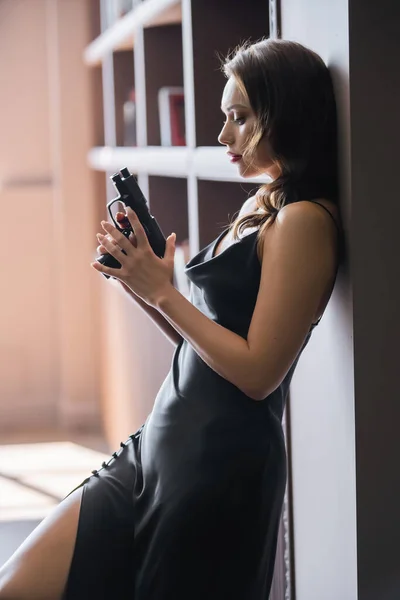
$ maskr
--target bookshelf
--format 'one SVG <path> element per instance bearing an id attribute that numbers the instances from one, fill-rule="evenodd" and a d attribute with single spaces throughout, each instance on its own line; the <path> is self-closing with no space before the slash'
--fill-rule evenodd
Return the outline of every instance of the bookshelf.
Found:
<path id="1" fill-rule="evenodd" d="M 218 144 L 217 137 L 222 126 L 223 116 L 219 107 L 225 79 L 219 68 L 218 54 L 223 56 L 247 39 L 255 40 L 268 34 L 271 3 L 266 0 L 248 0 L 245 7 L 235 5 L 229 0 L 145 0 L 133 2 L 131 10 L 106 28 L 100 5 L 111 0 L 99 1 L 101 32 L 84 50 L 83 61 L 102 79 L 103 141 L 88 152 L 88 163 L 93 170 L 103 173 L 107 201 L 116 195 L 108 176 L 126 165 L 136 176 L 153 212 L 166 237 L 173 230 L 177 235 L 177 246 L 187 241 L 189 250 L 188 259 L 217 237 L 229 219 L 235 215 L 250 193 L 268 178 L 242 179 L 226 156 L 226 149 Z M 127 427 L 133 431 L 141 425 L 151 410 L 154 399 L 171 363 L 173 347 L 142 311 L 129 301 L 118 288 L 102 279 L 105 332 L 103 381 L 104 385 L 103 409 L 105 432 L 111 447 L 116 447 Z M 161 146 L 158 100 L 158 91 L 165 86 L 183 88 L 185 103 L 184 114 L 185 146 Z M 281 524 L 276 572 L 271 599 L 287 598 L 287 583 L 290 579 L 287 552 L 287 524 Z M 135 90 L 136 146 L 123 144 L 123 106 L 133 86 Z"/>
<path id="2" fill-rule="evenodd" d="M 227 158 L 225 148 L 216 141 L 224 118 L 219 106 L 226 79 L 221 72 L 218 56 L 224 56 L 247 39 L 254 41 L 269 33 L 269 0 L 248 0 L 245 10 L 240 10 L 228 0 L 131 0 L 90 0 L 94 13 L 93 39 L 83 51 L 82 61 L 95 84 L 93 113 L 96 123 L 95 145 L 88 152 L 87 161 L 95 177 L 98 196 L 95 219 L 109 218 L 104 204 L 117 195 L 109 177 L 125 165 L 136 176 L 150 207 L 166 237 L 175 230 L 178 260 L 175 266 L 176 284 L 183 294 L 189 293 L 183 265 L 219 234 L 247 198 L 267 178 L 242 179 Z M 122 430 L 138 428 L 149 414 L 160 386 L 171 364 L 173 346 L 142 310 L 129 298 L 117 283 L 102 278 L 99 282 L 102 331 L 102 411 L 104 431 L 111 447 L 119 444 Z M 158 95 L 162 87 L 183 88 L 185 146 L 161 146 Z M 125 116 L 131 112 L 132 89 L 134 93 L 135 132 L 134 143 L 127 141 Z M 109 20 L 110 8 L 113 2 L 123 7 L 123 17 Z M 97 239 L 93 239 L 93 260 L 96 256 Z"/>
<path id="3" fill-rule="evenodd" d="M 87 161 L 95 176 L 99 191 L 95 219 L 110 218 L 104 204 L 117 195 L 109 177 L 125 165 L 136 176 L 151 209 L 166 237 L 174 230 L 177 235 L 176 286 L 187 296 L 189 283 L 184 272 L 184 264 L 214 239 L 237 213 L 245 200 L 266 178 L 242 179 L 227 158 L 225 148 L 216 141 L 224 118 L 219 106 L 226 79 L 221 71 L 218 56 L 225 56 L 239 44 L 249 39 L 254 41 L 269 33 L 269 0 L 248 0 L 244 11 L 234 8 L 229 0 L 141 0 L 133 0 L 127 13 L 109 23 L 110 6 L 113 1 L 126 8 L 130 2 L 118 0 L 91 0 L 95 13 L 96 28 L 94 38 L 84 50 L 82 60 L 95 83 L 93 114 L 102 122 L 96 124 L 95 144 L 88 152 Z M 105 433 L 111 448 L 119 444 L 122 430 L 139 428 L 149 414 L 160 386 L 170 366 L 174 348 L 163 334 L 117 283 L 102 278 L 99 283 L 102 327 L 102 414 Z M 160 88 L 183 88 L 185 146 L 161 146 L 158 97 Z M 126 115 L 130 114 L 133 89 L 135 122 L 134 143 L 126 139 Z M 96 256 L 97 239 L 93 243 L 93 260 Z"/>
<path id="4" fill-rule="evenodd" d="M 109 11 L 112 0 L 91 0 L 97 14 L 97 35 L 83 51 L 83 62 L 96 83 L 94 115 L 102 120 L 96 129 L 95 145 L 89 150 L 87 161 L 103 191 L 99 195 L 96 218 L 108 218 L 103 199 L 108 201 L 117 196 L 109 176 L 126 165 L 136 176 L 151 209 L 166 237 L 174 230 L 177 235 L 176 245 L 185 249 L 187 260 L 216 237 L 240 208 L 248 195 L 267 178 L 242 179 L 226 156 L 226 149 L 216 141 L 224 119 L 220 105 L 225 79 L 220 69 L 218 55 L 223 56 L 247 39 L 256 40 L 268 34 L 269 0 L 249 0 L 244 10 L 237 10 L 229 0 L 152 0 L 132 1 L 132 9 L 109 25 L 104 10 Z M 102 278 L 99 283 L 102 320 L 102 410 L 105 433 L 111 447 L 118 445 L 123 430 L 138 428 L 149 414 L 160 386 L 170 366 L 173 346 L 142 310 L 128 298 L 117 283 Z M 184 88 L 184 114 L 185 146 L 161 146 L 158 98 L 159 91 L 163 87 Z M 127 141 L 125 117 L 131 109 L 132 89 L 134 93 L 135 134 L 134 143 Z M 180 272 L 182 282 L 183 265 L 181 253 Z M 93 240 L 93 259 L 97 243 Z"/>
<path id="5" fill-rule="evenodd" d="M 182 19 L 181 3 L 175 0 L 144 0 L 124 16 L 107 28 L 103 24 L 101 34 L 84 50 L 84 59 L 87 65 L 101 65 L 105 56 L 111 52 L 115 52 L 123 50 L 133 50 L 135 37 L 135 30 L 139 28 L 155 27 L 170 24 L 181 23 Z M 111 4 L 113 0 L 99 0 L 100 10 L 102 13 L 102 24 L 105 20 L 104 15 L 106 11 L 106 3 Z"/>
<path id="6" fill-rule="evenodd" d="M 95 145 L 88 152 L 87 161 L 95 176 L 98 195 L 95 219 L 109 218 L 104 204 L 117 195 L 109 176 L 126 165 L 136 176 L 151 209 L 166 236 L 175 231 L 179 259 L 175 266 L 176 284 L 182 293 L 188 293 L 183 267 L 186 262 L 215 238 L 238 211 L 248 196 L 266 178 L 242 179 L 226 156 L 226 149 L 216 141 L 224 120 L 220 105 L 225 79 L 220 69 L 218 56 L 223 56 L 247 39 L 256 40 L 268 34 L 269 0 L 248 0 L 245 10 L 234 9 L 230 0 L 141 0 L 133 0 L 127 13 L 109 23 L 110 6 L 113 1 L 126 8 L 130 2 L 118 0 L 91 0 L 96 23 L 94 38 L 84 50 L 82 59 L 95 85 L 93 115 L 97 119 Z M 102 331 L 101 387 L 103 428 L 111 448 L 118 445 L 123 431 L 137 429 L 149 414 L 160 386 L 170 366 L 174 348 L 163 334 L 117 283 L 102 278 L 99 282 Z M 159 89 L 165 87 L 184 89 L 184 114 L 185 146 L 161 146 L 158 99 Z M 131 109 L 132 90 L 134 89 L 135 143 L 127 141 L 124 119 Z M 93 239 L 93 260 L 96 256 L 97 239 Z"/>
<path id="7" fill-rule="evenodd" d="M 103 91 L 104 145 L 91 148 L 88 157 L 89 165 L 95 170 L 104 172 L 106 176 L 125 165 L 136 175 L 148 200 L 151 210 L 159 222 L 172 223 L 164 232 L 167 236 L 174 227 L 174 215 L 177 220 L 177 245 L 188 238 L 190 258 L 219 234 L 222 224 L 238 210 L 250 191 L 267 179 L 262 177 L 246 180 L 238 176 L 236 167 L 227 160 L 224 148 L 216 140 L 222 124 L 222 114 L 219 108 L 222 91 L 225 81 L 219 69 L 217 53 L 224 55 L 239 43 L 249 38 L 254 40 L 268 33 L 269 6 L 267 0 L 250 0 L 245 10 L 232 10 L 232 4 L 225 0 L 196 2 L 192 0 L 141 0 L 126 14 L 100 33 L 84 50 L 83 58 L 88 67 L 102 70 Z M 164 86 L 179 86 L 184 88 L 186 146 L 160 146 L 160 127 L 157 100 L 158 90 Z M 136 146 L 124 146 L 122 129 L 123 105 L 132 86 L 136 93 Z M 182 212 L 182 201 L 175 198 L 178 188 L 185 198 L 186 210 Z M 107 200 L 114 195 L 114 188 L 107 182 Z M 182 223 L 183 213 L 187 215 L 186 226 Z"/>

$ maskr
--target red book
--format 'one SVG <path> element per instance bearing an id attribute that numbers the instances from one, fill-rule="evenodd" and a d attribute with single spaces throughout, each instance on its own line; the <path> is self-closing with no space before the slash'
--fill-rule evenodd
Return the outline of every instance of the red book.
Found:
<path id="1" fill-rule="evenodd" d="M 161 146 L 186 146 L 185 133 L 184 91 L 182 87 L 161 87 L 158 94 L 158 99 L 160 123 Z"/>

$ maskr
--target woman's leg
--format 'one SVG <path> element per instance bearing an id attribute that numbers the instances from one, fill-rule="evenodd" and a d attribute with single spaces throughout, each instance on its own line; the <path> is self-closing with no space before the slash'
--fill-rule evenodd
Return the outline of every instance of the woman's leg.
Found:
<path id="1" fill-rule="evenodd" d="M 136 433 L 130 435 L 128 439 L 120 444 L 121 449 L 113 453 L 112 457 L 67 495 L 35 529 L 0 570 L 0 600 L 63 600 L 67 598 L 123 598 L 132 593 L 135 575 L 134 562 L 134 532 L 135 528 L 134 487 L 137 477 L 137 468 L 141 469 L 138 459 L 140 436 L 144 423 Z"/>
<path id="2" fill-rule="evenodd" d="M 83 485 L 70 494 L 46 516 L 4 565 L 0 570 L 0 600 L 60 600 L 66 584 L 73 555 L 77 533 Z"/>

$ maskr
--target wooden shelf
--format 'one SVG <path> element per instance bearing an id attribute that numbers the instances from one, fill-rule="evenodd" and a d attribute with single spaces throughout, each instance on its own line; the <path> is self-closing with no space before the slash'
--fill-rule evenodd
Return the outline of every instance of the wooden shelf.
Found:
<path id="1" fill-rule="evenodd" d="M 171 147 L 147 146 L 134 148 L 122 147 L 102 147 L 92 148 L 88 155 L 88 160 L 91 167 L 101 171 L 116 171 L 125 166 L 134 172 L 141 172 L 150 175 L 156 175 L 174 177 L 186 177 L 193 175 L 199 179 L 213 181 L 261 183 L 270 181 L 267 176 L 263 176 L 251 178 L 243 178 L 238 174 L 237 167 L 229 162 L 224 147 L 200 147 L 192 149 L 185 147 Z"/>
<path id="2" fill-rule="evenodd" d="M 84 51 L 84 60 L 86 64 L 94 66 L 100 64 L 104 57 L 114 51 L 132 49 L 134 44 L 135 30 L 140 27 L 144 28 L 172 24 L 181 23 L 182 19 L 182 12 L 180 0 L 143 0 L 143 2 L 136 7 L 96 38 Z"/>
<path id="3" fill-rule="evenodd" d="M 101 65 L 91 71 L 97 86 L 93 95 L 94 119 L 102 112 L 103 126 L 87 156 L 90 167 L 98 173 L 98 181 L 102 183 L 106 203 L 115 197 L 115 188 L 108 176 L 126 166 L 137 178 L 150 210 L 166 235 L 175 230 L 178 243 L 184 246 L 189 259 L 218 235 L 222 226 L 237 214 L 246 199 L 255 192 L 256 186 L 269 180 L 265 177 L 246 179 L 239 176 L 237 166 L 229 162 L 225 147 L 218 145 L 217 139 L 223 119 L 220 109 L 221 98 L 226 80 L 220 68 L 219 56 L 227 56 L 241 41 L 259 38 L 268 34 L 269 0 L 248 0 L 245 11 L 232 11 L 232 0 L 144 0 L 127 14 L 99 35 L 85 49 L 83 58 L 87 65 Z M 135 419 L 148 414 L 155 396 L 170 364 L 171 345 L 141 311 L 134 312 L 129 301 L 125 305 L 104 280 L 104 292 L 107 296 L 105 318 L 110 324 L 106 334 L 107 382 L 119 381 L 121 389 L 128 390 L 135 384 Z M 160 123 L 158 96 L 162 87 L 178 87 L 184 89 L 184 114 L 176 115 L 181 129 L 185 131 L 186 146 L 161 146 Z M 108 437 L 114 436 L 124 418 L 132 409 L 131 397 L 128 393 L 121 402 L 115 422 L 108 426 Z M 111 384 L 105 393 L 108 415 L 115 415 L 114 389 Z M 111 0 L 93 0 L 99 9 L 100 23 L 106 20 L 105 6 Z M 124 329 L 115 347 L 115 313 Z M 120 365 L 127 360 L 134 367 L 121 377 Z M 184 265 L 179 264 L 181 283 L 185 281 Z M 103 218 L 107 217 L 105 206 L 99 202 Z M 149 355 L 152 361 L 151 370 L 147 372 Z"/>
<path id="4" fill-rule="evenodd" d="M 186 177 L 188 173 L 191 150 L 185 147 L 166 147 L 148 146 L 135 148 L 123 147 L 100 147 L 91 149 L 88 155 L 88 160 L 91 167 L 97 170 L 104 171 L 116 171 L 125 166 L 131 171 L 135 173 L 141 172 L 151 175 L 155 175 L 175 177 Z"/>
<path id="5" fill-rule="evenodd" d="M 242 182 L 257 183 L 261 184 L 270 180 L 267 176 L 263 176 L 252 178 L 243 178 L 238 173 L 238 168 L 228 160 L 226 153 L 226 149 L 222 147 L 205 146 L 195 148 L 192 157 L 192 173 L 199 179 L 214 181 L 237 182 Z"/>

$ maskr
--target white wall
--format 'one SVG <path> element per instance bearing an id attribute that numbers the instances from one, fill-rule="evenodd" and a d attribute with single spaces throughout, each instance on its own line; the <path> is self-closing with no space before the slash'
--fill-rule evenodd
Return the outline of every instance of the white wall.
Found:
<path id="1" fill-rule="evenodd" d="M 291 385 L 290 400 L 292 440 L 294 540 L 296 600 L 357 600 L 357 556 L 354 390 L 352 291 L 347 265 L 343 265 L 339 273 L 334 292 L 322 320 L 300 360 Z M 330 68 L 334 79 L 339 118 L 341 185 L 341 209 L 345 230 L 349 229 L 351 204 L 350 193 L 349 54 L 348 25 L 348 0 L 282 0 L 282 38 L 298 41 L 316 51 Z"/>

